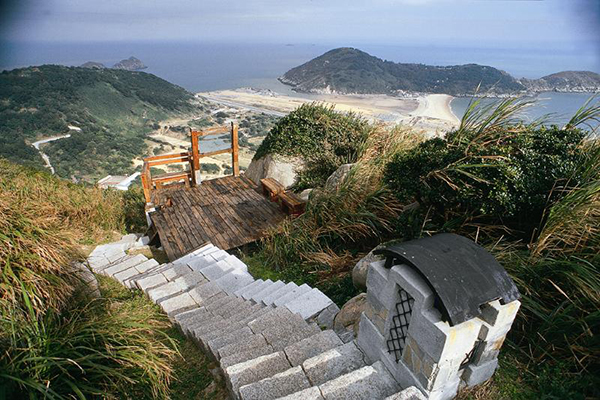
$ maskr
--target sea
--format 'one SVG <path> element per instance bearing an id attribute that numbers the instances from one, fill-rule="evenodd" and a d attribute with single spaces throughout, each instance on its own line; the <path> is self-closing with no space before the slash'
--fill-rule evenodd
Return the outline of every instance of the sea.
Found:
<path id="1" fill-rule="evenodd" d="M 200 92 L 247 87 L 259 89 L 270 89 L 278 93 L 295 96 L 306 96 L 292 91 L 290 87 L 280 83 L 277 78 L 290 69 L 314 58 L 333 48 L 344 46 L 356 47 L 380 58 L 392 61 L 438 65 L 453 65 L 471 63 L 490 65 L 508 72 L 516 77 L 538 78 L 556 72 L 567 70 L 585 70 L 600 71 L 600 66 L 596 49 L 585 52 L 567 46 L 563 48 L 531 47 L 495 47 L 423 44 L 400 45 L 356 44 L 339 43 L 323 44 L 288 43 L 276 44 L 256 44 L 198 41 L 194 42 L 136 42 L 62 43 L 0 42 L 0 70 L 43 64 L 80 65 L 88 61 L 95 61 L 111 66 L 122 59 L 134 56 L 143 61 L 148 67 L 144 72 L 151 73 L 194 92 Z M 536 103 L 521 116 L 527 121 L 547 116 L 548 123 L 564 124 L 589 98 L 590 94 L 556 93 L 541 93 L 534 99 Z M 450 105 L 457 118 L 462 118 L 471 98 L 455 98 Z"/>

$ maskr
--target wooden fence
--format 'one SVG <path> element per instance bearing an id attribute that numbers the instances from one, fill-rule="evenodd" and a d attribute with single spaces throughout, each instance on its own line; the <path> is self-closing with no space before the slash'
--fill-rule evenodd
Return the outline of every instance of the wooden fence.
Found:
<path id="1" fill-rule="evenodd" d="M 232 168 L 234 177 L 239 175 L 239 165 L 238 156 L 239 152 L 238 133 L 238 126 L 232 123 L 229 125 L 211 128 L 201 131 L 197 131 L 191 130 L 191 152 L 176 153 L 144 158 L 143 170 L 141 176 L 146 203 L 152 203 L 152 191 L 161 189 L 165 184 L 178 183 L 182 183 L 189 187 L 201 184 L 200 158 L 228 153 L 232 153 Z M 225 149 L 202 153 L 200 147 L 199 139 L 204 136 L 220 134 L 231 133 L 231 147 Z M 151 167 L 160 165 L 177 164 L 184 164 L 184 170 L 159 175 L 153 177 L 151 173 Z"/>

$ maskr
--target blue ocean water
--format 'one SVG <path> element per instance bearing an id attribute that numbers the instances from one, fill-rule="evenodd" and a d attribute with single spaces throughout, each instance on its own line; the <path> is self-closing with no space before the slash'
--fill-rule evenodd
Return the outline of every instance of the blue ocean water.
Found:
<path id="1" fill-rule="evenodd" d="M 158 76 L 194 92 L 250 87 L 270 89 L 283 94 L 296 95 L 289 86 L 280 83 L 275 79 L 290 69 L 314 58 L 333 48 L 351 44 L 246 44 L 240 43 L 170 42 L 152 43 L 144 42 L 68 43 L 30 43 L 0 42 L 0 70 L 42 64 L 80 65 L 88 61 L 97 61 L 109 66 L 132 55 L 142 60 L 148 67 L 144 71 Z M 597 54 L 577 52 L 571 48 L 479 48 L 451 45 L 377 45 L 362 44 L 354 46 L 376 56 L 390 61 L 445 65 L 475 63 L 489 65 L 505 70 L 516 77 L 538 78 L 548 74 L 564 70 L 599 70 Z M 546 114 L 555 114 L 555 121 L 560 122 L 568 119 L 589 97 L 584 94 L 544 93 L 538 97 L 538 103 L 528 111 L 527 118 L 533 119 Z M 460 118 L 464 113 L 470 99 L 455 99 L 452 103 L 452 110 Z"/>

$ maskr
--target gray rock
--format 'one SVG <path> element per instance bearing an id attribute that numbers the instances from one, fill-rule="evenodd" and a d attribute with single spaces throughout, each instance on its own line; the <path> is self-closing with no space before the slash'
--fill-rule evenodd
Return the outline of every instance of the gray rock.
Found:
<path id="1" fill-rule="evenodd" d="M 381 260 L 383 257 L 373 254 L 373 251 L 378 248 L 375 248 L 360 260 L 356 264 L 353 268 L 352 273 L 352 279 L 354 286 L 358 289 L 365 292 L 367 288 L 366 284 L 367 280 L 367 276 L 370 263 Z"/>
<path id="2" fill-rule="evenodd" d="M 341 376 L 318 387 L 326 400 L 344 400 L 348 399 L 365 400 L 384 398 L 399 391 L 399 387 L 380 361 L 370 366 L 366 366 L 357 370 Z"/>
<path id="3" fill-rule="evenodd" d="M 334 303 L 333 303 L 319 313 L 316 318 L 316 321 L 321 328 L 328 329 L 333 329 L 334 321 L 336 316 L 340 310 L 338 306 Z"/>
<path id="4" fill-rule="evenodd" d="M 366 293 L 361 293 L 348 301 L 342 308 L 336 316 L 334 320 L 333 329 L 339 334 L 349 331 L 353 332 L 354 336 L 358 335 L 358 330 L 361 314 L 366 308 L 368 306 Z"/>
<path id="5" fill-rule="evenodd" d="M 272 400 L 310 387 L 309 383 L 301 367 L 299 366 L 277 374 L 273 376 L 251 384 L 242 386 L 239 391 L 241 400 Z"/>
<path id="6" fill-rule="evenodd" d="M 227 385 L 233 393 L 238 393 L 240 387 L 253 383 L 281 372 L 285 371 L 291 367 L 283 352 L 278 352 L 263 356 L 241 363 L 228 367 L 224 371 Z"/>
<path id="7" fill-rule="evenodd" d="M 366 366 L 363 354 L 353 342 L 351 342 L 327 351 L 314 357 L 308 359 L 301 365 L 306 373 L 308 378 L 313 386 L 317 386 L 350 372 Z"/>
<path id="8" fill-rule="evenodd" d="M 282 184 L 286 189 L 292 186 L 297 181 L 297 175 L 304 167 L 304 162 L 301 158 L 295 157 L 287 157 L 276 155 L 269 154 L 259 159 L 253 159 L 244 175 L 258 185 L 260 185 L 260 180 L 264 178 L 273 178 Z"/>
<path id="9" fill-rule="evenodd" d="M 315 189 L 310 188 L 308 189 L 306 189 L 299 193 L 298 197 L 305 202 L 308 202 L 310 197 L 310 195 L 313 191 Z"/>
<path id="10" fill-rule="evenodd" d="M 286 347 L 284 350 L 292 366 L 296 366 L 301 364 L 306 360 L 326 351 L 342 345 L 343 344 L 339 337 L 332 330 L 326 330 Z"/>
<path id="11" fill-rule="evenodd" d="M 327 191 L 337 191 L 341 186 L 348 176 L 354 164 L 343 164 L 332 174 L 328 178 L 323 188 Z"/>

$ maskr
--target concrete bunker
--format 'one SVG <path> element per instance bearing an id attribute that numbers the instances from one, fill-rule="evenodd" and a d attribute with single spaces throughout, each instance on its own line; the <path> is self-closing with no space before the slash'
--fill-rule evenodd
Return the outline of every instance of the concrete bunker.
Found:
<path id="1" fill-rule="evenodd" d="M 361 317 L 357 343 L 372 363 L 381 360 L 403 388 L 415 386 L 430 399 L 452 399 L 460 387 L 480 384 L 492 376 L 498 365 L 497 356 L 520 306 L 518 289 L 504 269 L 489 252 L 469 239 L 453 234 L 441 234 L 435 236 L 394 245 L 377 250 L 386 259 L 370 263 L 367 279 L 367 306 Z"/>

